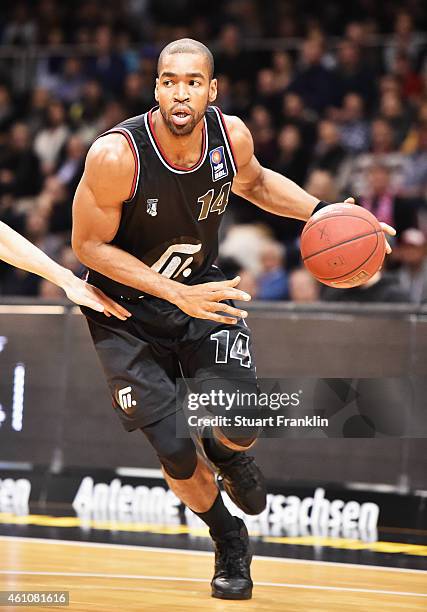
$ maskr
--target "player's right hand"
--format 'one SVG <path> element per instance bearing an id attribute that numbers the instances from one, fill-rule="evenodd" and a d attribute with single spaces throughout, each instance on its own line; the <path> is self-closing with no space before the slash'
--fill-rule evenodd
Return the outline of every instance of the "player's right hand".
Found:
<path id="1" fill-rule="evenodd" d="M 229 324 L 235 324 L 239 318 L 244 318 L 248 315 L 247 311 L 239 309 L 223 303 L 223 300 L 238 300 L 249 301 L 252 297 L 247 293 L 235 288 L 240 281 L 240 277 L 238 276 L 233 279 L 224 281 L 217 281 L 192 285 L 181 285 L 177 295 L 173 301 L 173 303 L 190 316 L 203 319 L 208 319 L 217 322 Z"/>

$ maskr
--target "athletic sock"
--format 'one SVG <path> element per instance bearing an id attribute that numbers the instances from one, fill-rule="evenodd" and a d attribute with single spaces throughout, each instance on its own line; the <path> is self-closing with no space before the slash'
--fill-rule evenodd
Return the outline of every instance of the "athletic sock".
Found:
<path id="1" fill-rule="evenodd" d="M 239 528 L 238 522 L 236 521 L 236 517 L 233 516 L 225 506 L 220 491 L 218 494 L 211 508 L 207 512 L 200 513 L 193 511 L 202 521 L 206 523 L 210 529 L 212 534 L 218 537 L 222 537 L 229 532 Z"/>
<path id="2" fill-rule="evenodd" d="M 223 444 L 217 439 L 212 431 L 212 427 L 207 427 L 205 430 L 205 434 L 203 437 L 207 456 L 214 462 L 219 460 L 219 462 L 228 460 L 235 455 L 237 451 L 230 449 Z"/>

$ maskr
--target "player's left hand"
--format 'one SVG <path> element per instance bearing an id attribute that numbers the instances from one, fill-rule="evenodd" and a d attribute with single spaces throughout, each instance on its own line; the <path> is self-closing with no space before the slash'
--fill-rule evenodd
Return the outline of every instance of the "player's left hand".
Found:
<path id="1" fill-rule="evenodd" d="M 99 312 L 103 312 L 107 317 L 114 316 L 121 320 L 125 320 L 132 315 L 127 310 L 106 295 L 99 289 L 72 275 L 62 287 L 70 300 L 77 304 L 91 308 Z"/>
<path id="2" fill-rule="evenodd" d="M 391 236 L 395 236 L 396 234 L 396 229 L 391 226 L 383 222 L 379 222 L 382 229 L 384 233 L 389 235 Z M 389 254 L 392 252 L 392 248 L 385 237 L 386 249 L 386 253 Z M 345 203 L 354 204 L 356 204 L 354 198 L 350 197 L 345 200 Z"/>

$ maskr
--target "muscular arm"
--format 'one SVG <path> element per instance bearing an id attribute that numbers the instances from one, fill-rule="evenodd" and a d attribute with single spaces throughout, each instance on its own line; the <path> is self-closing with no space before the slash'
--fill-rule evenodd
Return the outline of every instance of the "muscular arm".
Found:
<path id="1" fill-rule="evenodd" d="M 110 244 L 116 233 L 120 223 L 122 204 L 129 196 L 135 169 L 133 155 L 125 138 L 119 134 L 109 134 L 96 141 L 92 146 L 88 154 L 83 176 L 76 191 L 73 206 L 73 229 L 72 244 L 74 252 L 83 264 L 116 281 L 164 299 L 172 300 L 177 290 L 178 283 L 169 279 L 154 271 L 138 259 L 119 248 Z"/>
<path id="2" fill-rule="evenodd" d="M 263 209 L 276 215 L 290 217 L 306 221 L 311 215 L 319 200 L 305 191 L 295 183 L 276 172 L 261 166 L 255 156 L 252 137 L 248 129 L 242 121 L 236 117 L 224 116 L 232 143 L 238 169 L 237 174 L 233 182 L 232 191 L 238 195 L 250 201 Z"/>
<path id="3" fill-rule="evenodd" d="M 73 207 L 73 230 L 72 243 L 74 251 L 82 263 L 108 277 L 121 283 L 169 301 L 191 316 L 227 323 L 236 323 L 236 316 L 244 317 L 248 313 L 221 302 L 226 299 L 249 300 L 250 296 L 235 288 L 239 281 L 239 276 L 231 280 L 205 283 L 188 286 L 169 279 L 152 269 L 135 257 L 123 250 L 110 244 L 118 230 L 123 203 L 129 197 L 135 169 L 133 155 L 124 137 L 119 134 L 109 134 L 96 141 L 92 146 L 87 157 L 84 173 L 76 192 Z M 218 310 L 227 313 L 227 315 L 218 314 Z"/>

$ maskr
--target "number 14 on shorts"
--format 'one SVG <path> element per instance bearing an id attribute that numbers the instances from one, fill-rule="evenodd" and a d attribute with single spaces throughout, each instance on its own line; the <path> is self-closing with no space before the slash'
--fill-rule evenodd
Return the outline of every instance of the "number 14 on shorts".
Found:
<path id="1" fill-rule="evenodd" d="M 220 330 L 220 331 L 210 335 L 210 339 L 216 343 L 216 355 L 215 359 L 216 363 L 228 363 L 229 359 L 237 359 L 243 367 L 249 368 L 251 364 L 251 357 L 249 349 L 249 335 L 239 331 L 230 347 L 230 330 Z"/>

